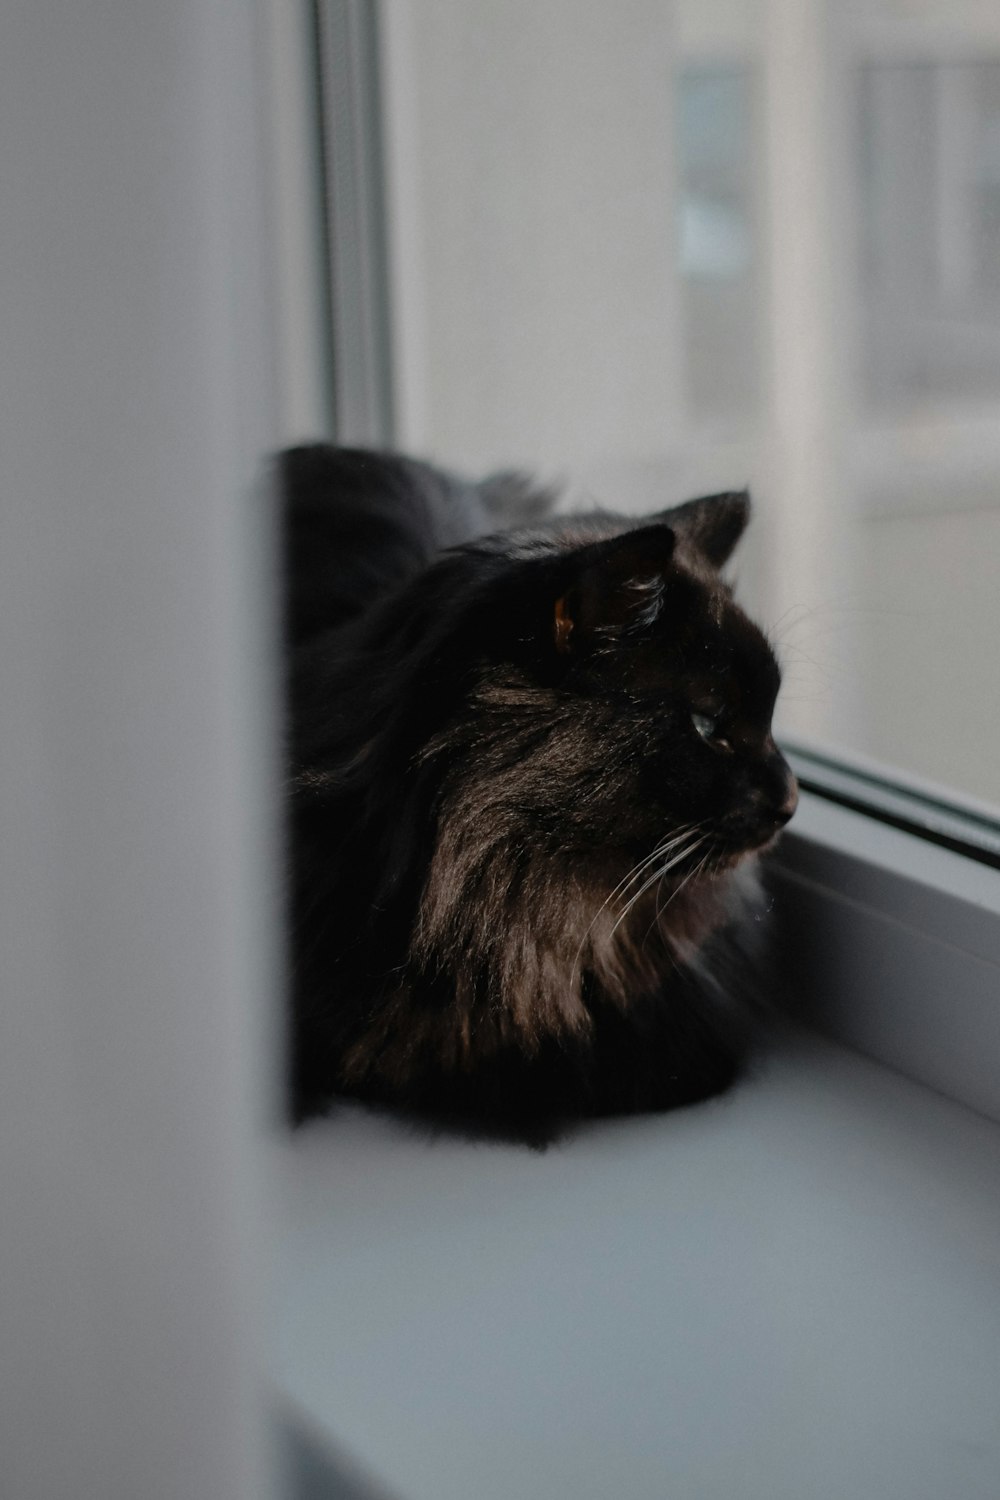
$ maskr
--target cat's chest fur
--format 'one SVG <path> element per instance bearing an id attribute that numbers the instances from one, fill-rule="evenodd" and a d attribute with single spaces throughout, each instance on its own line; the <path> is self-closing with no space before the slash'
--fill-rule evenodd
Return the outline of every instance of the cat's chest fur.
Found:
<path id="1" fill-rule="evenodd" d="M 341 1082 L 354 1089 L 376 1075 L 391 1087 L 404 1088 L 432 1056 L 459 1070 L 470 1070 L 498 1051 L 515 1046 L 530 1058 L 546 1042 L 572 1042 L 586 1049 L 593 1031 L 593 1002 L 613 1006 L 626 1018 L 631 1008 L 654 998 L 667 1005 L 676 976 L 697 960 L 711 935 L 758 912 L 763 902 L 755 863 L 699 879 L 657 880 L 644 871 L 629 882 L 626 874 L 608 891 L 608 880 L 582 874 L 554 885 L 544 865 L 535 871 L 529 863 L 515 880 L 501 854 L 495 875 L 479 871 L 474 888 L 459 894 L 450 864 L 439 875 L 432 866 L 416 921 L 409 961 L 383 995 L 378 1013 L 352 1043 L 345 1060 Z M 437 993 L 428 1005 L 426 974 L 434 973 Z M 445 898 L 438 885 L 446 885 L 454 894 Z"/>

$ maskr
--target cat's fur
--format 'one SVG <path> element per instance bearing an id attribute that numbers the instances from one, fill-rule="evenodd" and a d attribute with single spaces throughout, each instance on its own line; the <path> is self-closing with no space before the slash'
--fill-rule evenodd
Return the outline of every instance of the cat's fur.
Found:
<path id="1" fill-rule="evenodd" d="M 769 843 L 794 809 L 795 783 L 769 732 L 779 670 L 765 638 L 738 607 L 720 573 L 749 516 L 745 493 L 705 497 L 639 523 L 610 513 L 540 519 L 547 501 L 516 475 L 473 486 L 404 458 L 316 445 L 282 455 L 288 579 L 293 1104 L 301 1117 L 342 1094 L 483 1121 L 536 1138 L 567 1116 L 668 1108 L 719 1093 L 735 1076 L 748 1039 L 747 962 L 741 957 L 755 850 Z M 501 513 L 517 517 L 515 530 L 488 535 Z"/>

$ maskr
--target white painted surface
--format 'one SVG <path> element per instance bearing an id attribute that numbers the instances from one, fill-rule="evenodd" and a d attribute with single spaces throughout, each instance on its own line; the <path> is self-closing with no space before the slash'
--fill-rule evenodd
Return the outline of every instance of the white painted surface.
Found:
<path id="1" fill-rule="evenodd" d="M 425 1139 L 397 1124 L 352 1109 L 297 1136 L 279 1164 L 283 1202 L 279 1385 L 288 1399 L 335 1444 L 402 1500 L 609 1500 L 841 1500 L 848 1494 L 891 1500 L 995 1500 L 1000 1476 L 1000 1136 L 997 1126 L 850 1054 L 817 1042 L 796 1042 L 727 1099 L 676 1115 L 596 1125 L 543 1155 L 511 1147 Z"/>
<path id="2" fill-rule="evenodd" d="M 4 538 L 0 551 L 0 700 L 3 706 L 0 866 L 0 1485 L 5 1500 L 246 1500 L 265 1494 L 259 1194 L 254 1136 L 264 1112 L 262 1001 L 272 978 L 265 767 L 268 732 L 260 515 L 250 490 L 275 429 L 259 185 L 259 102 L 254 8 L 231 0 L 72 6 L 39 0 L 5 7 L 0 64 L 3 254 L 0 258 L 0 450 Z"/>

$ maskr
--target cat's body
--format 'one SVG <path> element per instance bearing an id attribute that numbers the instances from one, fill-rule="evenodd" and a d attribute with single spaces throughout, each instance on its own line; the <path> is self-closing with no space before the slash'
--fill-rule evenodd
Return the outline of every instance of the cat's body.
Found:
<path id="1" fill-rule="evenodd" d="M 718 572 L 746 523 L 747 497 L 727 494 L 678 508 L 645 525 L 607 514 L 538 520 L 543 503 L 517 478 L 470 487 L 427 466 L 386 456 L 314 446 L 284 455 L 289 577 L 293 1012 L 292 1066 L 295 1112 L 309 1114 L 339 1093 L 482 1121 L 537 1137 L 566 1116 L 666 1108 L 719 1093 L 734 1077 L 747 1042 L 746 967 L 739 954 L 753 889 L 751 850 L 767 843 L 794 808 L 794 783 L 769 734 L 779 671 L 762 635 L 740 611 Z M 485 537 L 505 506 L 528 524 Z"/>

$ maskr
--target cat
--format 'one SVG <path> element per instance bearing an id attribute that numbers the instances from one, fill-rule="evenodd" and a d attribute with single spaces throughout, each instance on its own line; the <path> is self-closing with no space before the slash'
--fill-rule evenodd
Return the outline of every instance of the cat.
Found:
<path id="1" fill-rule="evenodd" d="M 755 854 L 771 845 L 796 808 L 796 783 L 770 732 L 780 668 L 762 631 L 742 612 L 721 572 L 749 520 L 749 496 L 741 491 L 695 499 L 640 520 L 602 512 L 576 516 L 550 515 L 552 496 L 515 474 L 469 485 L 438 468 L 396 455 L 313 445 L 280 456 L 287 583 L 292 1109 L 299 1120 L 348 1095 L 543 1142 L 576 1117 L 669 1109 L 720 1094 L 737 1076 L 754 1030 L 748 938 L 759 915 Z"/>

